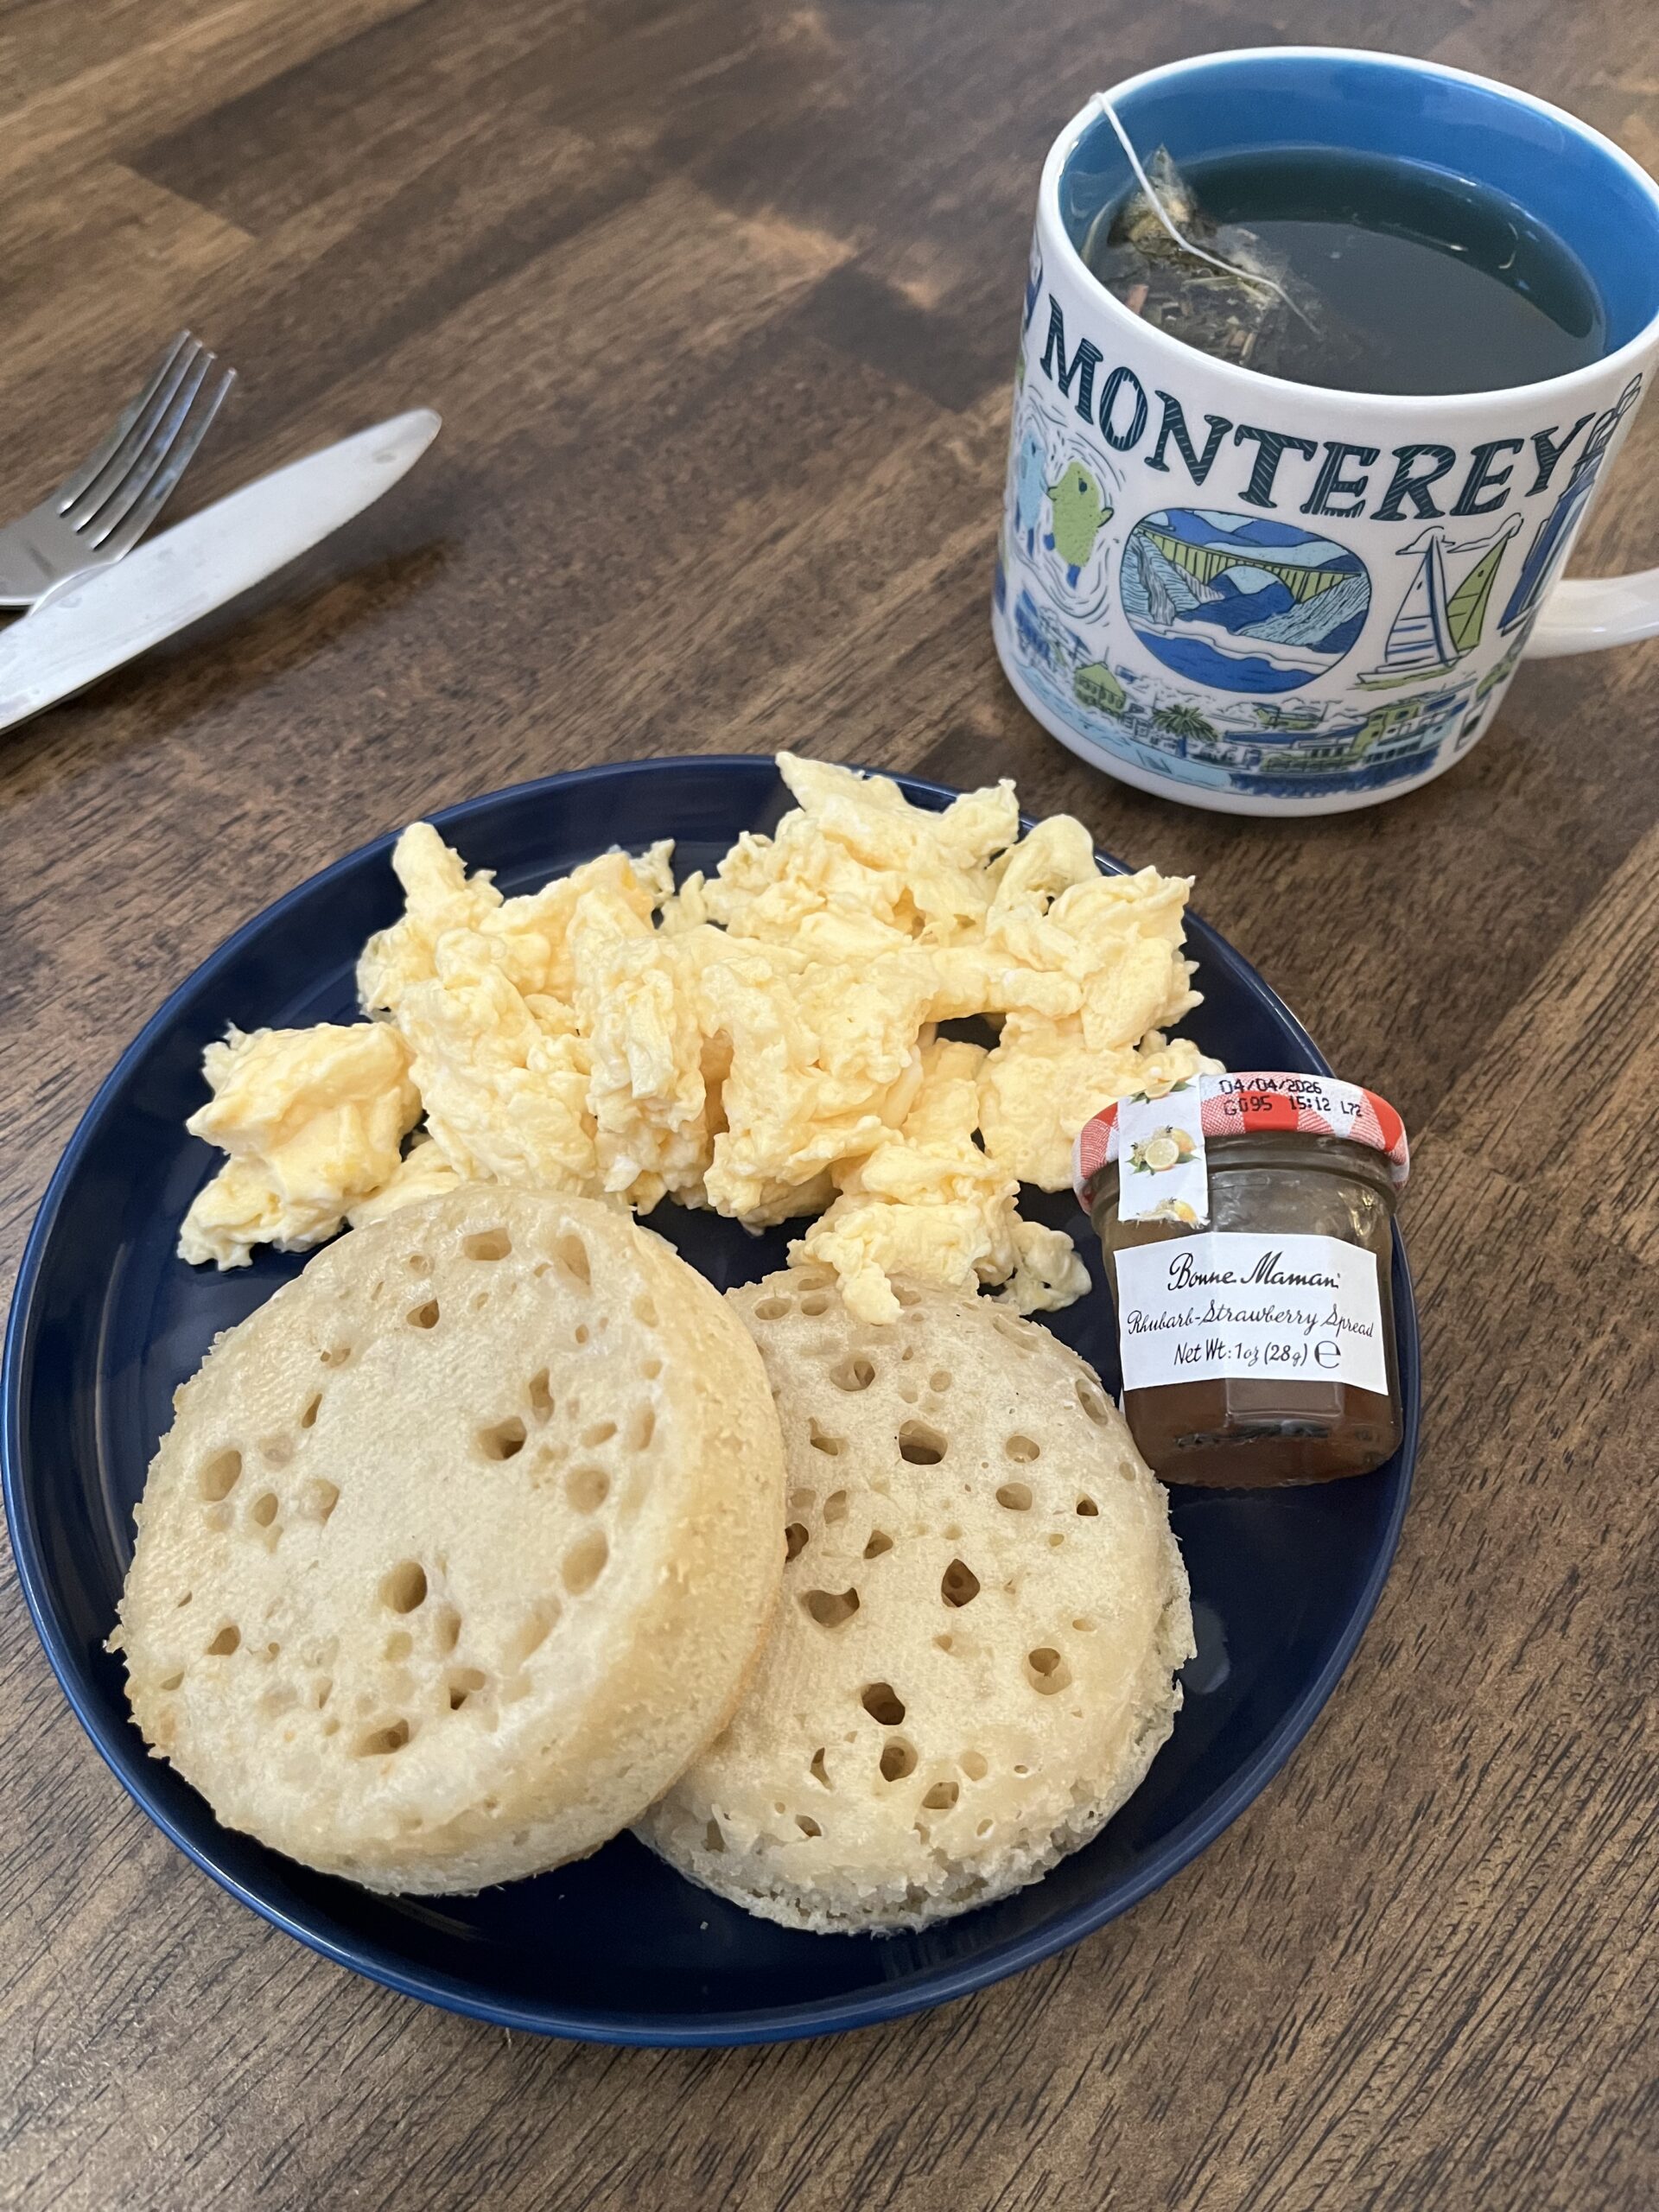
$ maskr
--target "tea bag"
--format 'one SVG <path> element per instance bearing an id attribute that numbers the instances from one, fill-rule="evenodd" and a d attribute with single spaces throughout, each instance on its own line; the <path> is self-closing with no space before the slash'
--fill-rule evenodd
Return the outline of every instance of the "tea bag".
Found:
<path id="1" fill-rule="evenodd" d="M 1085 245 L 1084 257 L 1101 281 L 1132 310 L 1171 335 L 1217 359 L 1292 378 L 1315 353 L 1325 365 L 1358 353 L 1357 340 L 1335 320 L 1313 290 L 1244 226 L 1214 222 L 1164 146 L 1160 144 L 1149 164 L 1129 197 L 1099 215 Z"/>

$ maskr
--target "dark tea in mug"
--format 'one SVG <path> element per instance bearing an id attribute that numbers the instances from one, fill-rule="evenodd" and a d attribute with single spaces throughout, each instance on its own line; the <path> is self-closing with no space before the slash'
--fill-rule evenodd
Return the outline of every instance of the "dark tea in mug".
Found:
<path id="1" fill-rule="evenodd" d="M 1606 350 L 1606 318 L 1593 282 L 1580 260 L 1547 226 L 1505 196 L 1478 183 L 1403 161 L 1361 151 L 1294 147 L 1201 157 L 1176 168 L 1160 149 L 1147 168 L 1161 207 L 1188 242 L 1242 272 L 1233 276 L 1178 246 L 1137 185 L 1100 213 L 1085 244 L 1084 259 L 1106 287 L 1147 320 L 1199 350 L 1280 378 L 1341 390 L 1402 396 L 1491 391 L 1549 380 L 1594 363 Z"/>

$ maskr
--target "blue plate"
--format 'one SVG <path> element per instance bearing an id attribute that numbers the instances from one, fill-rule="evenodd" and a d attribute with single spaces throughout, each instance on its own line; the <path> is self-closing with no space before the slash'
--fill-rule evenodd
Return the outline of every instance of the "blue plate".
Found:
<path id="1" fill-rule="evenodd" d="M 238 1897 L 325 1955 L 407 1993 L 507 2026 L 626 2044 L 717 2044 L 798 2037 L 871 2024 L 958 1996 L 1052 1955 L 1131 1906 L 1202 1851 L 1260 1790 L 1304 1734 L 1351 1657 L 1384 1580 L 1407 1500 L 1417 1429 L 1419 1364 L 1412 1291 L 1396 1236 L 1393 1287 L 1407 1417 L 1403 1451 L 1373 1476 L 1268 1496 L 1175 1490 L 1173 1513 L 1191 1576 L 1200 1648 L 1174 1733 L 1141 1789 L 1096 1841 L 1020 1894 L 911 1937 L 811 1936 L 760 1922 L 690 1885 L 626 1837 L 580 1864 L 466 1900 L 383 1899 L 302 1867 L 216 1824 L 205 1802 L 165 1764 L 149 1758 L 127 1715 L 121 1665 L 103 1651 L 131 1547 L 131 1513 L 177 1386 L 197 1368 L 214 1334 L 244 1318 L 301 1263 L 270 1254 L 226 1277 L 188 1268 L 173 1252 L 181 1217 L 218 1159 L 181 1127 L 201 1097 L 200 1053 L 225 1028 L 353 1019 L 357 950 L 400 910 L 386 837 L 326 869 L 237 933 L 183 985 L 127 1051 L 88 1110 L 49 1186 L 23 1259 L 6 1338 L 1 1437 L 6 1510 L 22 1584 L 48 1656 L 79 1718 L 125 1788 L 181 1849 Z M 434 817 L 471 866 L 492 866 L 505 891 L 526 891 L 606 848 L 673 836 L 682 868 L 711 866 L 744 829 L 770 830 L 789 801 L 769 759 L 675 759 L 592 769 L 481 798 Z M 1188 925 L 1205 1002 L 1187 1025 L 1202 1045 L 1232 1065 L 1325 1070 L 1303 1028 L 1249 967 L 1205 925 Z M 784 1235 L 753 1239 L 725 1220 L 663 1208 L 652 1219 L 718 1285 L 751 1279 L 783 1263 Z M 1096 1291 L 1054 1322 L 1116 1388 L 1109 1308 Z M 1067 1195 L 1037 1204 L 1096 1260 L 1090 1228 Z M 906 779 L 912 799 L 938 808 L 951 793 Z"/>

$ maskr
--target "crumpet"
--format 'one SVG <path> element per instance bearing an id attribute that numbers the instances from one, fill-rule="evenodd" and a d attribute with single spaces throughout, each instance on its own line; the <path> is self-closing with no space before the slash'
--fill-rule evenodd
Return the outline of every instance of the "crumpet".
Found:
<path id="1" fill-rule="evenodd" d="M 736 1314 L 663 1240 L 601 1203 L 478 1185 L 406 1210 L 334 1243 L 216 1346 L 176 1400 L 176 1417 L 149 1470 L 118 1627 L 134 1716 L 149 1742 L 206 1796 L 220 1820 L 311 1866 L 389 1891 L 467 1891 L 582 1856 L 639 1815 L 727 1720 L 766 1628 L 782 1567 L 783 1460 L 779 1425 L 759 1354 Z"/>
<path id="2" fill-rule="evenodd" d="M 831 1281 L 791 1271 L 729 1295 L 760 1344 L 782 1421 L 790 1484 L 784 1595 L 760 1663 L 733 1721 L 639 1824 L 639 1834 L 673 1866 L 722 1896 L 781 1924 L 821 1931 L 913 1929 L 1020 1888 L 1093 1836 L 1141 1782 L 1181 1702 L 1177 1669 L 1194 1650 L 1186 1577 L 1170 1526 L 1167 1501 L 1090 1368 L 1052 1334 L 992 1305 L 901 1281 L 898 1323 L 868 1325 L 850 1316 Z"/>

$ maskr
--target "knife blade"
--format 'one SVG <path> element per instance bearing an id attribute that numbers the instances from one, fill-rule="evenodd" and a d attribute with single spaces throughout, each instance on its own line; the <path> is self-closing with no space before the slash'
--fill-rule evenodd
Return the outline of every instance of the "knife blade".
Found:
<path id="1" fill-rule="evenodd" d="M 60 584 L 0 639 L 0 731 L 10 728 L 89 684 L 261 582 L 353 518 L 398 480 L 428 448 L 441 426 L 435 411 L 422 409 L 401 415 L 267 474 L 148 541 L 118 563 Z"/>

